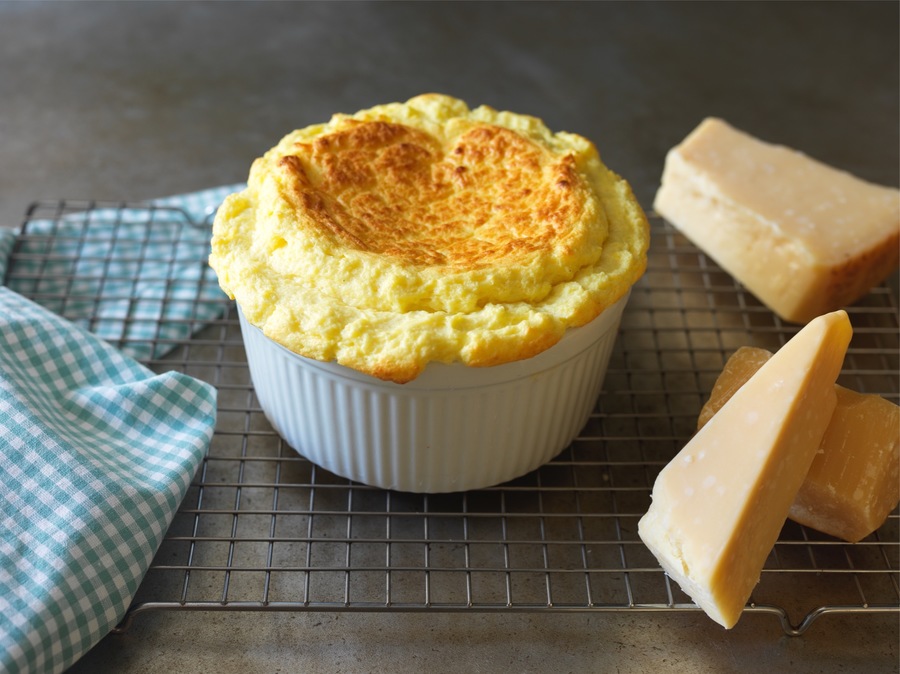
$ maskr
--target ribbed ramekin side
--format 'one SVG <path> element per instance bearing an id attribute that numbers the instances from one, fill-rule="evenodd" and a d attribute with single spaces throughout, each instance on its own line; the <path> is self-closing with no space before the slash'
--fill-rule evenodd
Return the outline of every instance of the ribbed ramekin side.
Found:
<path id="1" fill-rule="evenodd" d="M 618 316 L 594 344 L 556 366 L 522 378 L 464 388 L 418 390 L 381 382 L 361 383 L 358 374 L 343 376 L 339 368 L 324 368 L 286 350 L 269 340 L 241 316 L 241 325 L 254 385 L 264 412 L 276 431 L 298 452 L 316 464 L 343 477 L 382 488 L 431 493 L 476 489 L 514 479 L 540 466 L 564 449 L 581 430 L 596 402 L 618 329 Z"/>

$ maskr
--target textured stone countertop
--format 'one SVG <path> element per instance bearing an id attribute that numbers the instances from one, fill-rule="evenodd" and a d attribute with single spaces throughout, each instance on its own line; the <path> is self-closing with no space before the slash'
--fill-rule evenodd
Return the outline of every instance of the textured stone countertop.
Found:
<path id="1" fill-rule="evenodd" d="M 541 117 L 553 129 L 577 132 L 594 140 L 607 164 L 630 181 L 643 204 L 650 205 L 666 152 L 705 116 L 716 115 L 764 139 L 783 143 L 872 181 L 897 186 L 899 169 L 898 3 L 418 3 L 0 2 L 0 226 L 16 227 L 30 202 L 44 198 L 146 199 L 245 180 L 250 162 L 289 130 L 327 119 L 334 112 L 347 112 L 432 91 Z M 770 615 L 748 615 L 728 633 L 699 613 L 367 613 L 149 612 L 139 615 L 126 633 L 106 637 L 71 670 L 77 672 L 254 672 L 483 671 L 728 672 L 732 671 L 897 672 L 899 633 L 897 615 L 825 615 L 801 638 L 786 637 Z"/>

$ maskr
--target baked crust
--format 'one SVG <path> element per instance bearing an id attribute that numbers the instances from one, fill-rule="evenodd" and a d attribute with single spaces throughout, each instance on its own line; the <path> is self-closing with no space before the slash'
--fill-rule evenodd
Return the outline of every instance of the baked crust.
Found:
<path id="1" fill-rule="evenodd" d="M 398 384 L 413 379 L 431 360 L 487 366 L 530 357 L 556 343 L 567 328 L 585 324 L 624 295 L 645 269 L 649 230 L 646 219 L 626 182 L 604 167 L 592 143 L 577 135 L 550 132 L 540 120 L 483 106 L 470 111 L 464 102 L 447 96 L 430 94 L 348 115 L 335 115 L 329 122 L 292 132 L 252 165 L 247 189 L 226 199 L 215 219 L 210 261 L 224 290 L 237 300 L 247 319 L 273 340 L 306 357 L 336 362 Z"/>

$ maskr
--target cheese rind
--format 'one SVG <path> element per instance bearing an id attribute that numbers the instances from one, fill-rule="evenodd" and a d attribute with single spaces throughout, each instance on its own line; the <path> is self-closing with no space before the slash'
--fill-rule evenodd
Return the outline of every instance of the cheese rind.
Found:
<path id="1" fill-rule="evenodd" d="M 765 349 L 750 347 L 741 347 L 727 361 L 713 386 L 710 396 L 698 415 L 697 430 L 700 430 L 751 376 L 766 362 L 771 358 L 772 353 Z"/>
<path id="2" fill-rule="evenodd" d="M 836 403 L 835 385 L 852 332 L 846 312 L 838 311 L 814 319 L 776 353 L 715 415 L 661 471 L 653 487 L 651 506 L 639 523 L 639 535 L 669 575 L 714 620 L 729 629 L 736 623 L 756 583 L 817 450 Z"/>
<path id="3" fill-rule="evenodd" d="M 869 183 L 785 147 L 768 144 L 735 129 L 720 119 L 708 118 L 667 155 L 661 183 L 653 207 L 784 320 L 801 323 L 855 302 L 897 268 L 900 257 L 900 191 Z"/>
<path id="4" fill-rule="evenodd" d="M 877 395 L 859 393 L 836 385 L 837 405 L 826 430 L 819 450 L 789 512 L 789 519 L 849 542 L 856 542 L 866 537 L 881 526 L 900 501 L 900 407 Z M 699 431 L 730 398 L 772 355 L 764 349 L 742 346 L 729 358 L 698 418 Z"/>

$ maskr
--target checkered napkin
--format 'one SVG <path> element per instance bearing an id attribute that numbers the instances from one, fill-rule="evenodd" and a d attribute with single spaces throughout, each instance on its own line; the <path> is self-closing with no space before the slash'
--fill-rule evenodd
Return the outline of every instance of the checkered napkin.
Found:
<path id="1" fill-rule="evenodd" d="M 123 616 L 208 447 L 215 421 L 215 391 L 211 386 L 179 373 L 156 375 L 102 341 L 8 289 L 0 289 L 0 539 L 0 671 L 62 671 L 107 633 Z"/>
<path id="2" fill-rule="evenodd" d="M 0 672 L 61 672 L 89 650 L 122 618 L 208 448 L 216 419 L 216 395 L 213 387 L 178 372 L 157 375 L 132 359 L 157 357 L 223 309 L 222 296 L 213 275 L 208 283 L 205 261 L 209 242 L 209 225 L 199 226 L 226 194 L 241 186 L 230 186 L 154 202 L 151 209 L 100 209 L 30 222 L 18 235 L 0 228 L 0 276 L 10 287 L 0 287 Z"/>
<path id="3" fill-rule="evenodd" d="M 28 221 L 16 238 L 0 232 L 0 277 L 7 286 L 112 343 L 130 357 L 143 361 L 166 354 L 177 341 L 187 338 L 194 329 L 221 314 L 225 298 L 206 262 L 210 237 L 208 218 L 226 195 L 244 186 L 229 185 L 202 191 L 154 200 L 144 207 L 96 208 Z"/>

